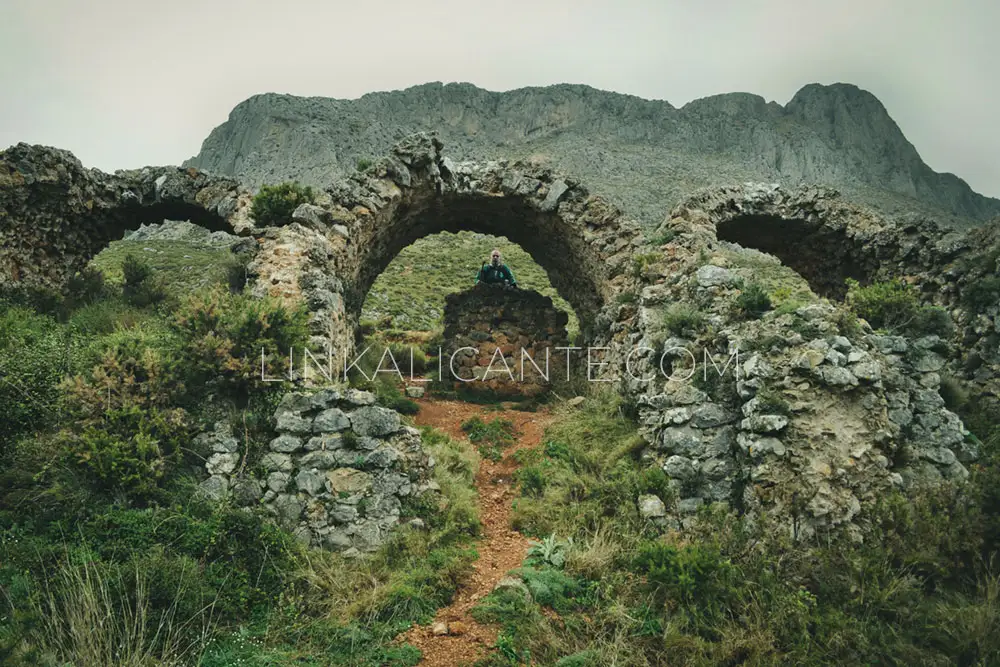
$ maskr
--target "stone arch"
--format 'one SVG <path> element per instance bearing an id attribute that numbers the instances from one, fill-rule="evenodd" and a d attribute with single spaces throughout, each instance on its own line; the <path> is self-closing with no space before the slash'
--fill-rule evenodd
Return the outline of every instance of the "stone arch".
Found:
<path id="1" fill-rule="evenodd" d="M 595 317 L 604 306 L 607 275 L 601 260 L 580 243 L 564 220 L 555 212 L 540 211 L 527 205 L 523 200 L 503 197 L 488 197 L 477 193 L 467 196 L 448 194 L 426 206 L 407 210 L 373 230 L 369 241 L 359 259 L 357 273 L 345 292 L 345 307 L 352 317 L 359 315 L 361 306 L 373 283 L 402 249 L 419 239 L 438 232 L 470 231 L 505 237 L 525 250 L 547 273 L 553 286 L 570 304 L 579 317 L 584 331 L 593 331 Z M 471 287 L 474 276 L 469 275 L 469 283 Z"/>
<path id="2" fill-rule="evenodd" d="M 77 158 L 67 151 L 21 143 L 0 153 L 0 282 L 44 287 L 59 288 L 109 243 L 145 223 L 158 223 L 165 219 L 188 220 L 211 231 L 239 232 L 249 227 L 247 219 L 250 197 L 232 180 L 208 175 L 196 170 L 173 167 L 147 168 L 106 174 L 94 169 L 85 169 Z"/>
<path id="3" fill-rule="evenodd" d="M 706 191 L 689 199 L 672 213 L 673 220 L 692 219 L 709 238 L 705 241 L 728 241 L 773 255 L 802 276 L 816 294 L 839 300 L 846 294 L 845 279 L 852 278 L 864 284 L 881 277 L 906 272 L 902 260 L 905 232 L 868 211 L 841 201 L 836 191 L 819 187 L 786 190 L 779 186 L 749 184 Z"/>
<path id="4" fill-rule="evenodd" d="M 274 231 L 273 248 L 312 248 L 298 259 L 295 271 L 289 271 L 287 262 L 268 263 L 266 256 L 276 251 L 265 249 L 265 257 L 255 264 L 265 289 L 277 294 L 301 290 L 314 307 L 316 331 L 340 349 L 349 349 L 365 297 L 374 281 L 402 249 L 422 237 L 439 232 L 467 230 L 502 236 L 524 248 L 547 273 L 554 288 L 571 304 L 579 319 L 584 337 L 590 340 L 603 333 L 599 322 L 602 311 L 625 280 L 624 270 L 641 238 L 638 225 L 600 197 L 592 196 L 584 187 L 549 170 L 524 163 L 493 162 L 456 164 L 441 155 L 442 144 L 427 135 L 414 135 L 396 146 L 391 155 L 361 173 L 328 189 L 317 205 L 305 205 L 296 212 L 293 225 Z M 289 274 L 298 275 L 298 285 L 293 285 Z"/>

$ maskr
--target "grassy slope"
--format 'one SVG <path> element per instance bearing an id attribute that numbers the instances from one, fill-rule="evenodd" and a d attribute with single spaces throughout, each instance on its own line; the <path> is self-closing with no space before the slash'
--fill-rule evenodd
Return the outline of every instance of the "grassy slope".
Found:
<path id="1" fill-rule="evenodd" d="M 502 238 L 468 232 L 434 234 L 419 240 L 402 251 L 375 282 L 364 304 L 363 319 L 378 321 L 390 316 L 396 329 L 430 331 L 441 327 L 445 295 L 473 286 L 477 271 L 493 247 L 500 248 L 522 288 L 532 289 L 552 298 L 556 306 L 570 314 L 569 330 L 571 335 L 578 330 L 577 320 L 568 303 L 557 294 L 544 271 L 522 248 Z M 225 282 L 225 263 L 232 256 L 227 248 L 212 247 L 193 241 L 148 239 L 141 241 L 115 241 L 92 261 L 92 266 L 102 271 L 109 283 L 120 284 L 122 280 L 121 264 L 126 254 L 131 253 L 146 260 L 155 271 L 166 278 L 171 292 L 182 293 L 212 284 Z"/>
<path id="2" fill-rule="evenodd" d="M 683 665 L 829 665 L 890 664 L 907 665 L 996 665 L 1000 659 L 1000 575 L 991 555 L 996 553 L 995 467 L 978 468 L 969 487 L 935 489 L 913 497 L 887 496 L 879 507 L 867 508 L 865 518 L 879 526 L 879 537 L 861 545 L 833 536 L 792 544 L 786 533 L 763 518 L 756 526 L 704 507 L 699 523 L 681 535 L 660 529 L 639 517 L 634 498 L 643 493 L 656 493 L 670 506 L 675 499 L 661 470 L 642 466 L 634 425 L 619 414 L 613 396 L 594 396 L 577 409 L 565 409 L 547 432 L 544 449 L 532 453 L 519 473 L 522 497 L 515 501 L 514 526 L 541 539 L 517 572 L 525 588 L 506 587 L 491 594 L 472 612 L 478 621 L 499 623 L 504 627 L 487 667 L 504 667 L 523 663 L 569 667 Z"/>
<path id="3" fill-rule="evenodd" d="M 493 247 L 499 247 L 519 284 L 525 289 L 532 289 L 552 298 L 556 306 L 570 314 L 570 335 L 579 328 L 576 318 L 567 302 L 556 293 L 543 269 L 520 247 L 503 238 L 469 232 L 435 234 L 419 240 L 401 252 L 375 282 L 364 304 L 363 318 L 378 321 L 387 316 L 393 317 L 393 328 L 428 331 L 440 327 L 445 295 L 465 289 L 473 285 L 477 272 Z"/>

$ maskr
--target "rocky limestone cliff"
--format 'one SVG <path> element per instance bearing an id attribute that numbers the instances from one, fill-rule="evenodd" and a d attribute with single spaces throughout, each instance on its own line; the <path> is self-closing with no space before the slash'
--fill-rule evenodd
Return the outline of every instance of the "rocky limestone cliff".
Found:
<path id="1" fill-rule="evenodd" d="M 400 91 L 371 93 L 353 101 L 263 93 L 244 101 L 206 139 L 199 154 L 184 165 L 235 177 L 252 187 L 292 179 L 323 187 L 355 170 L 359 160 L 382 155 L 403 136 L 418 131 L 434 130 L 458 159 L 525 158 L 545 162 L 585 180 L 643 223 L 656 224 L 685 196 L 698 188 L 754 181 L 778 182 L 786 186 L 815 182 L 836 187 L 848 198 L 874 205 L 886 214 L 921 212 L 958 227 L 1000 215 L 1000 200 L 980 196 L 955 175 L 936 173 L 926 165 L 875 96 L 850 84 L 805 85 L 785 107 L 744 92 L 707 97 L 677 108 L 664 101 L 655 101 L 569 84 L 492 93 L 470 84 L 429 83 Z"/>

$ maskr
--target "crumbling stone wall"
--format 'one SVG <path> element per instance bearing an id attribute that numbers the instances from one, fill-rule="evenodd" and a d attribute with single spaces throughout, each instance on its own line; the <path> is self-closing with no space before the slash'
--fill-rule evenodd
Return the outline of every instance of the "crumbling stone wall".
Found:
<path id="1" fill-rule="evenodd" d="M 530 163 L 455 163 L 441 154 L 442 145 L 430 136 L 416 134 L 370 168 L 320 192 L 316 204 L 301 205 L 287 225 L 259 230 L 248 221 L 249 194 L 232 181 L 178 168 L 151 168 L 108 175 L 84 168 L 67 152 L 21 144 L 0 154 L 0 282 L 59 286 L 110 240 L 143 223 L 177 218 L 254 237 L 259 249 L 249 269 L 257 276 L 253 291 L 308 305 L 315 346 L 332 345 L 338 362 L 351 354 L 362 302 L 372 282 L 401 248 L 427 233 L 464 229 L 504 235 L 530 252 L 578 314 L 586 343 L 609 346 L 609 374 L 617 373 L 620 391 L 637 407 L 650 447 L 648 453 L 675 481 L 681 502 L 669 511 L 681 518 L 707 500 L 784 517 L 796 533 L 851 523 L 862 505 L 891 487 L 965 476 L 964 462 L 974 457 L 958 419 L 944 407 L 937 390 L 944 364 L 993 399 L 1000 397 L 1000 298 L 970 309 L 962 294 L 996 276 L 998 223 L 968 232 L 941 229 L 928 220 L 888 221 L 863 208 L 846 205 L 829 189 L 747 185 L 705 190 L 674 209 L 662 226 L 658 249 L 645 244 L 634 221 L 574 180 Z M 821 296 L 840 297 L 845 276 L 867 281 L 899 276 L 919 285 L 926 300 L 949 309 L 959 326 L 953 341 L 898 339 L 844 326 L 842 312 Z M 286 426 L 270 460 L 275 473 L 294 473 L 294 491 L 277 483 L 266 503 L 306 539 L 355 548 L 370 544 L 367 534 L 391 523 L 392 512 L 363 517 L 351 534 L 309 490 L 312 478 L 298 466 L 314 436 Z M 631 360 L 649 364 L 670 347 L 686 345 L 723 356 L 741 351 L 743 376 L 730 387 L 717 383 L 636 382 L 624 373 L 627 355 L 638 346 L 651 348 Z M 760 248 L 798 271 L 812 293 L 807 304 L 747 319 L 733 305 L 754 275 L 729 241 Z M 222 482 L 234 452 L 219 450 L 207 490 L 254 493 Z M 677 303 L 703 314 L 697 327 L 665 326 L 665 310 Z M 406 429 L 358 440 L 368 447 L 380 441 L 417 457 Z M 343 438 L 330 468 L 314 467 L 322 474 L 345 468 L 347 451 L 363 457 L 385 449 L 366 450 Z M 295 404 L 296 429 L 317 417 L 308 406 Z M 371 498 L 400 497 L 375 488 L 381 473 L 355 468 L 371 476 Z M 305 510 L 325 507 L 313 524 Z M 279 451 L 285 445 L 301 440 L 301 450 Z"/>
<path id="2" fill-rule="evenodd" d="M 453 386 L 505 394 L 536 395 L 546 390 L 559 375 L 561 353 L 555 348 L 569 346 L 566 328 L 568 315 L 554 306 L 551 299 L 531 290 L 509 290 L 480 283 L 473 288 L 446 296 L 443 352 L 448 363 L 443 375 Z"/>
<path id="3" fill-rule="evenodd" d="M 375 550 L 398 523 L 403 501 L 437 489 L 430 477 L 433 461 L 423 452 L 419 431 L 403 424 L 397 411 L 375 405 L 374 394 L 352 389 L 324 389 L 314 393 L 290 393 L 285 396 L 273 416 L 277 434 L 254 470 L 238 470 L 243 456 L 238 442 L 221 423 L 215 430 L 199 436 L 199 444 L 211 452 L 205 466 L 209 476 L 201 485 L 201 492 L 215 500 L 230 498 L 237 504 L 251 506 L 261 503 L 277 522 L 306 544 L 340 551 L 355 552 Z"/>
<path id="4" fill-rule="evenodd" d="M 854 520 L 862 509 L 890 489 L 965 478 L 976 453 L 959 418 L 947 409 L 938 391 L 950 343 L 934 336 L 914 340 L 877 334 L 845 310 L 818 297 L 793 309 L 772 309 L 758 317 L 739 312 L 738 298 L 757 277 L 760 260 L 753 254 L 719 242 L 711 217 L 690 209 L 678 209 L 671 224 L 677 235 L 662 247 L 659 259 L 648 266 L 639 282 L 637 303 L 622 305 L 615 330 L 624 350 L 643 349 L 633 357 L 631 373 L 621 373 L 621 391 L 633 398 L 648 445 L 647 456 L 661 466 L 671 480 L 679 502 L 662 510 L 664 517 L 683 523 L 704 503 L 721 502 L 750 514 L 766 513 L 786 522 L 790 532 L 800 537 L 841 525 L 856 531 Z M 645 513 L 660 514 L 659 504 L 645 497 Z M 649 374 L 663 360 L 667 374 Z M 678 317 L 681 311 L 698 313 L 698 317 Z"/>
<path id="5" fill-rule="evenodd" d="M 211 230 L 242 234 L 253 228 L 248 218 L 250 195 L 233 180 L 204 174 L 196 170 L 173 167 L 149 167 L 106 174 L 94 169 L 87 169 L 68 151 L 22 143 L 0 152 L 0 284 L 18 284 L 47 287 L 61 287 L 95 255 L 127 231 L 137 229 L 144 223 L 161 223 L 164 219 L 188 220 Z"/>

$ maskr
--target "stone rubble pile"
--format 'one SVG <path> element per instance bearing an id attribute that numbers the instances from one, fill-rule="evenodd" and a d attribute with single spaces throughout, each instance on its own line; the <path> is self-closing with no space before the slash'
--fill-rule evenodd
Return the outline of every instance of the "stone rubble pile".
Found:
<path id="1" fill-rule="evenodd" d="M 419 431 L 402 423 L 398 412 L 375 404 L 374 394 L 356 390 L 323 389 L 315 393 L 290 393 L 284 397 L 273 416 L 277 434 L 268 447 L 251 474 L 237 474 L 242 458 L 238 441 L 220 423 L 215 430 L 199 436 L 200 444 L 213 452 L 205 464 L 209 475 L 200 488 L 205 495 L 218 501 L 229 498 L 238 505 L 262 504 L 268 514 L 305 544 L 350 553 L 375 550 L 398 523 L 403 501 L 438 489 L 429 476 L 435 462 L 422 449 Z"/>

